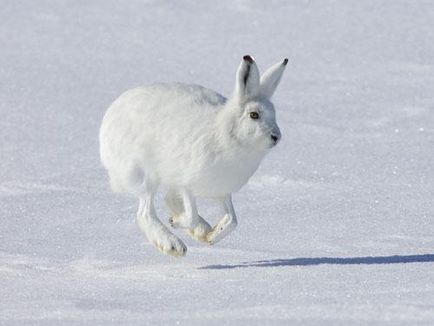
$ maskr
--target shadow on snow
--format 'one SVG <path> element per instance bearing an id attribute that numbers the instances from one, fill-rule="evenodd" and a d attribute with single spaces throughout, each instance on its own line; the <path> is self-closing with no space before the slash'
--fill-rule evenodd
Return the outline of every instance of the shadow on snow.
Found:
<path id="1" fill-rule="evenodd" d="M 265 260 L 250 262 L 244 262 L 239 264 L 227 265 L 210 265 L 198 268 L 201 269 L 227 269 L 253 267 L 271 267 L 294 266 L 308 266 L 328 264 L 333 265 L 363 265 L 386 264 L 418 263 L 430 262 L 434 262 L 434 254 L 422 254 L 420 255 L 412 255 L 378 256 L 356 257 L 341 258 L 339 257 L 335 258 L 331 257 L 305 258 L 279 259 Z"/>

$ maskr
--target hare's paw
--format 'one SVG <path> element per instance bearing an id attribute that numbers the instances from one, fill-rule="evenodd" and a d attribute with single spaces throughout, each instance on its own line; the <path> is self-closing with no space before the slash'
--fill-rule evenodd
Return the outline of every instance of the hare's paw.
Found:
<path id="1" fill-rule="evenodd" d="M 150 240 L 150 241 L 153 245 L 157 247 L 158 250 L 165 254 L 177 257 L 181 257 L 186 255 L 187 249 L 187 248 L 183 242 L 178 238 L 172 234 L 168 235 L 170 236 L 165 237 L 161 237 Z"/>
<path id="2" fill-rule="evenodd" d="M 211 231 L 211 227 L 204 219 L 199 216 L 199 222 L 197 226 L 193 229 L 190 229 L 186 230 L 189 235 L 194 239 L 198 241 L 207 243 L 208 242 L 207 238 L 207 234 Z"/>
<path id="3" fill-rule="evenodd" d="M 184 215 L 180 214 L 181 215 L 176 215 L 169 218 L 169 222 L 171 226 L 171 227 L 176 228 L 184 228 L 185 224 L 184 217 Z"/>
<path id="4" fill-rule="evenodd" d="M 184 215 L 185 214 L 181 214 L 171 217 L 169 220 L 170 225 L 174 228 L 188 229 L 192 229 L 197 226 L 197 224 L 198 218 L 194 219 L 190 216 Z"/>
<path id="5" fill-rule="evenodd" d="M 155 224 L 157 225 L 148 226 L 145 231 L 148 239 L 155 247 L 163 253 L 169 255 L 177 257 L 186 256 L 187 248 L 183 242 L 173 234 L 163 225 Z"/>
<path id="6" fill-rule="evenodd" d="M 184 229 L 187 234 L 192 238 L 198 241 L 207 243 L 207 234 L 211 231 L 211 226 L 200 216 L 198 216 L 198 221 L 195 227 L 193 228 L 187 223 L 183 219 L 186 217 L 183 215 L 179 215 L 169 218 L 169 222 L 173 228 L 180 228 Z"/>
<path id="7" fill-rule="evenodd" d="M 206 240 L 208 244 L 212 245 L 216 243 L 221 240 L 227 235 L 235 228 L 237 224 L 236 220 L 232 218 L 228 215 L 225 215 L 208 233 L 206 236 Z"/>

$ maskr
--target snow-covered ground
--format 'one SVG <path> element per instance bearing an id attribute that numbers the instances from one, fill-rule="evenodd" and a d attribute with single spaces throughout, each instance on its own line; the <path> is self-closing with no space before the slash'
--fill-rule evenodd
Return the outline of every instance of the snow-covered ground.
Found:
<path id="1" fill-rule="evenodd" d="M 112 1 L 5 1 L 0 2 L 0 325 L 158 325 L 240 325 L 293 324 L 316 325 L 381 324 L 434 325 L 434 1 L 281 1 L 156 1 L 150 0 Z M 149 244 L 135 223 L 136 200 L 112 194 L 98 156 L 98 128 L 106 108 L 121 92 L 129 88 L 159 81 L 180 81 L 198 83 L 229 95 L 233 88 L 235 71 L 243 54 L 253 54 L 262 70 L 287 55 L 291 61 L 274 99 L 283 138 L 245 188 L 233 197 L 240 223 L 236 232 L 212 248 L 201 245 L 178 232 L 189 246 L 188 256 L 181 259 L 163 256 Z M 214 203 L 202 200 L 198 205 L 202 215 L 214 223 L 219 217 Z M 159 196 L 159 217 L 168 218 Z"/>

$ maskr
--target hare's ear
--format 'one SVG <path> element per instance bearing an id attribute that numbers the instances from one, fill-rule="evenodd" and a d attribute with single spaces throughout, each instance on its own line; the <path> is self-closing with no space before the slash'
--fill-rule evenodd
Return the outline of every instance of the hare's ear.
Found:
<path id="1" fill-rule="evenodd" d="M 261 76 L 260 81 L 260 88 L 259 90 L 260 96 L 270 99 L 277 87 L 280 81 L 288 61 L 289 60 L 285 58 L 283 61 L 276 64 L 272 66 Z"/>
<path id="2" fill-rule="evenodd" d="M 257 66 L 254 60 L 250 55 L 245 55 L 238 69 L 236 77 L 236 82 L 235 95 L 238 99 L 243 101 L 249 99 L 256 97 L 259 93 L 259 88 L 260 80 L 259 71 Z"/>

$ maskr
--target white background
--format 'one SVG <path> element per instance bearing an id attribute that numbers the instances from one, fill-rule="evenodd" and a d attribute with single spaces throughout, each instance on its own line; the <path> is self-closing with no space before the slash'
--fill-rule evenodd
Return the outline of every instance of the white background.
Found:
<path id="1" fill-rule="evenodd" d="M 86 325 L 152 325 L 161 324 L 202 325 L 255 325 L 299 323 L 308 325 L 389 324 L 434 324 L 434 3 L 430 1 L 282 1 L 2 1 L 0 10 L 0 325 Z M 112 194 L 98 156 L 98 128 L 107 106 L 126 89 L 155 82 L 178 81 L 198 83 L 229 96 L 233 90 L 236 68 L 244 54 L 253 54 L 262 70 L 285 57 L 289 58 L 288 68 L 274 99 L 283 140 L 266 158 L 252 180 L 233 198 L 240 224 L 234 233 L 212 248 L 196 243 L 178 231 L 189 247 L 187 258 L 177 259 L 161 255 L 148 242 L 135 224 L 136 199 Z M 214 223 L 221 217 L 212 202 L 200 201 L 201 214 Z M 160 198 L 158 214 L 165 222 L 169 218 Z"/>

